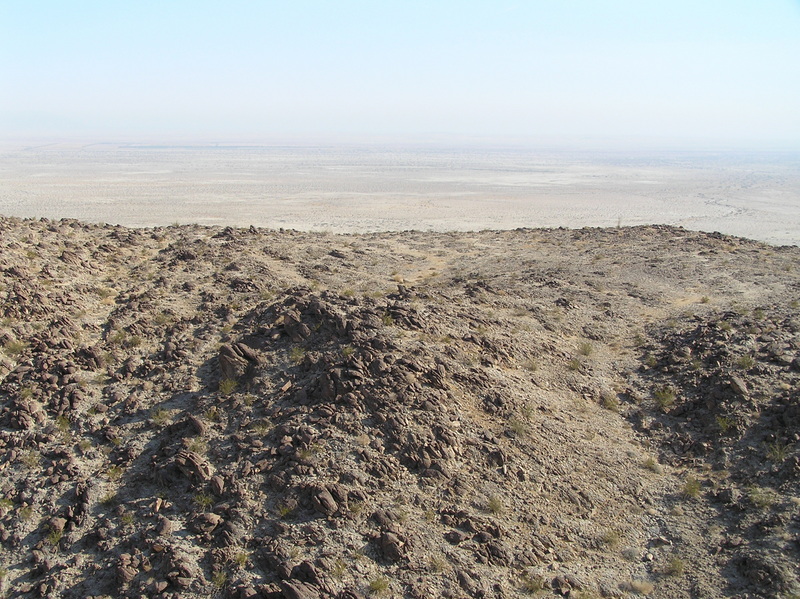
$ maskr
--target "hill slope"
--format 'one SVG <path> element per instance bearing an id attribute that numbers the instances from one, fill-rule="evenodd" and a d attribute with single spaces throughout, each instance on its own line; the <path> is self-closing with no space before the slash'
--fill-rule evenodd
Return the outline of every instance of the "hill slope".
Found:
<path id="1" fill-rule="evenodd" d="M 9 596 L 287 597 L 515 597 L 519 596 L 790 597 L 798 594 L 800 381 L 800 250 L 666 227 L 344 235 L 186 226 L 138 230 L 63 221 L 4 219 L 0 221 L 0 590 Z"/>

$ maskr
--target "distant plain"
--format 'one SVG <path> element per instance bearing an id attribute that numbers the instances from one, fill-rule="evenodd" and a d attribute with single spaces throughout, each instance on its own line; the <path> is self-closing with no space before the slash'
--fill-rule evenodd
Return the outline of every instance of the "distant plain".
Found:
<path id="1" fill-rule="evenodd" d="M 778 245 L 800 245 L 800 154 L 784 152 L 656 152 L 536 150 L 507 147 L 453 149 L 433 146 L 328 145 L 324 146 L 156 146 L 107 144 L 5 147 L 0 154 L 0 214 L 5 216 L 67 218 L 132 226 L 151 226 L 192 223 L 355 233 L 404 230 L 441 231 L 551 227 L 624 226 L 655 223 L 742 236 Z"/>

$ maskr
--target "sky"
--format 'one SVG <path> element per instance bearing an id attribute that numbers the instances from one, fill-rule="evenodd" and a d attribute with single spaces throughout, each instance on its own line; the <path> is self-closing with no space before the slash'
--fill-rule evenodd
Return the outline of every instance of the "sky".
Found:
<path id="1" fill-rule="evenodd" d="M 712 144 L 800 149 L 800 0 L 488 0 L 337 0 L 227 1 L 179 0 L 0 0 L 0 139 L 128 141 L 188 140 L 226 142 L 295 139 L 401 139 L 629 140 L 644 143 Z"/>

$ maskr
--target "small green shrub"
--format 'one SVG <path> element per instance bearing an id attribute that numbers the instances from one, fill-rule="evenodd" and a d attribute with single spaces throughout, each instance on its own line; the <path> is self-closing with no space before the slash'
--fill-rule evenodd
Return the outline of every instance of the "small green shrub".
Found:
<path id="1" fill-rule="evenodd" d="M 620 404 L 619 400 L 615 394 L 608 392 L 602 394 L 601 399 L 601 403 L 602 407 L 608 410 L 615 412 L 619 412 L 620 408 Z"/>
<path id="2" fill-rule="evenodd" d="M 594 350 L 593 345 L 588 342 L 584 342 L 579 345 L 578 350 L 579 354 L 584 356 L 588 356 L 592 354 Z"/>
<path id="3" fill-rule="evenodd" d="M 47 543 L 52 547 L 57 547 L 60 543 L 60 542 L 63 537 L 63 531 L 55 530 L 51 530 L 48 534 L 46 538 Z"/>
<path id="4" fill-rule="evenodd" d="M 522 575 L 520 582 L 520 590 L 526 594 L 537 594 L 546 589 L 546 583 L 544 578 L 540 576 L 533 576 L 527 573 Z"/>
<path id="5" fill-rule="evenodd" d="M 568 362 L 567 366 L 569 370 L 573 371 L 577 371 L 581 369 L 582 365 L 579 359 L 572 359 Z"/>
<path id="6" fill-rule="evenodd" d="M 196 494 L 193 498 L 193 503 L 199 508 L 204 511 L 205 511 L 213 505 L 213 499 L 210 495 L 201 492 Z"/>
<path id="7" fill-rule="evenodd" d="M 369 581 L 368 587 L 370 594 L 381 594 L 388 590 L 389 586 L 389 581 L 384 577 L 378 577 L 373 579 Z"/>
<path id="8" fill-rule="evenodd" d="M 659 464 L 656 459 L 652 457 L 647 457 L 642 464 L 644 468 L 653 472 L 660 472 L 661 468 Z"/>
<path id="9" fill-rule="evenodd" d="M 113 482 L 118 481 L 122 476 L 124 471 L 122 467 L 116 465 L 111 467 L 107 470 L 106 474 L 109 480 Z"/>
<path id="10" fill-rule="evenodd" d="M 24 352 L 28 348 L 28 344 L 22 341 L 9 341 L 3 346 L 3 350 L 5 354 L 9 357 L 13 358 L 17 357 Z"/>
<path id="11" fill-rule="evenodd" d="M 668 411 L 674 404 L 676 400 L 676 393 L 671 387 L 665 386 L 654 391 L 653 396 L 657 404 L 662 411 Z"/>
<path id="12" fill-rule="evenodd" d="M 742 355 L 736 359 L 735 363 L 737 367 L 742 370 L 748 370 L 754 367 L 757 361 L 750 355 Z"/>
<path id="13" fill-rule="evenodd" d="M 672 556 L 667 562 L 664 568 L 664 574 L 671 576 L 682 576 L 684 572 L 685 568 L 685 564 L 683 560 L 676 556 Z"/>
<path id="14" fill-rule="evenodd" d="M 787 459 L 789 452 L 789 447 L 783 443 L 775 442 L 776 443 L 769 444 L 767 448 L 767 459 L 776 463 L 781 463 Z"/>
<path id="15" fill-rule="evenodd" d="M 21 455 L 21 461 L 25 467 L 32 470 L 38 468 L 41 462 L 41 455 L 38 451 L 34 450 L 30 450 Z"/>
<path id="16" fill-rule="evenodd" d="M 198 454 L 203 455 L 207 452 L 208 448 L 207 442 L 205 440 L 198 438 L 194 438 L 188 443 L 187 448 L 190 451 Z"/>
<path id="17" fill-rule="evenodd" d="M 699 496 L 701 488 L 701 482 L 691 475 L 685 481 L 680 493 L 684 498 L 695 498 Z"/>
<path id="18" fill-rule="evenodd" d="M 718 415 L 715 419 L 717 425 L 722 433 L 726 434 L 734 429 L 736 425 L 735 419 L 729 416 Z"/>
<path id="19" fill-rule="evenodd" d="M 305 359 L 306 351 L 305 349 L 299 346 L 295 346 L 290 350 L 289 357 L 290 360 L 293 364 L 298 365 Z"/>
<path id="20" fill-rule="evenodd" d="M 491 513 L 497 515 L 503 512 L 505 508 L 502 500 L 497 496 L 493 495 L 488 498 L 487 505 L 487 510 Z"/>
<path id="21" fill-rule="evenodd" d="M 620 533 L 615 530 L 607 530 L 602 534 L 601 538 L 601 542 L 606 546 L 611 549 L 616 549 L 620 544 L 622 539 Z"/>
<path id="22" fill-rule="evenodd" d="M 216 570 L 212 575 L 211 581 L 213 585 L 216 589 L 220 589 L 224 588 L 225 584 L 227 583 L 228 577 L 227 573 L 221 570 Z"/>
<path id="23" fill-rule="evenodd" d="M 429 562 L 430 570 L 434 573 L 438 574 L 443 572 L 447 569 L 448 564 L 447 560 L 441 555 L 436 555 L 431 557 Z"/>
<path id="24" fill-rule="evenodd" d="M 71 424 L 68 418 L 64 415 L 59 415 L 56 420 L 56 427 L 60 432 L 65 433 L 69 431 Z"/>
<path id="25" fill-rule="evenodd" d="M 219 386 L 219 392 L 223 395 L 229 395 L 235 391 L 238 386 L 237 380 L 227 378 L 220 381 Z"/>
<path id="26" fill-rule="evenodd" d="M 748 488 L 748 497 L 750 501 L 756 508 L 763 509 L 767 509 L 773 506 L 777 500 L 777 496 L 775 492 L 770 489 L 756 486 L 757 485 L 753 485 Z"/>
<path id="27" fill-rule="evenodd" d="M 233 558 L 233 563 L 240 569 L 244 569 L 247 565 L 249 561 L 249 554 L 244 551 L 239 551 Z"/>
<path id="28" fill-rule="evenodd" d="M 524 421 L 520 419 L 515 417 L 511 417 L 508 422 L 508 428 L 514 435 L 518 436 L 522 436 L 526 434 L 528 430 L 528 426 Z"/>

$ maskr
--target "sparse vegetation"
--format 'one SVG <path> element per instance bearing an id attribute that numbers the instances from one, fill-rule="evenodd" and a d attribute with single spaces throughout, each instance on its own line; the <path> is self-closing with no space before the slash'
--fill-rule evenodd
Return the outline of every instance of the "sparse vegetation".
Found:
<path id="1" fill-rule="evenodd" d="M 117 465 L 115 465 L 108 468 L 106 475 L 111 482 L 118 481 L 122 477 L 124 470 L 123 468 Z"/>
<path id="2" fill-rule="evenodd" d="M 305 349 L 299 346 L 295 346 L 290 350 L 289 357 L 290 361 L 295 365 L 299 365 L 305 359 L 306 351 Z"/>
<path id="3" fill-rule="evenodd" d="M 227 573 L 222 570 L 216 570 L 212 575 L 211 581 L 213 586 L 217 589 L 223 589 L 227 583 L 228 577 Z"/>
<path id="4" fill-rule="evenodd" d="M 530 372 L 536 372 L 538 368 L 538 363 L 534 358 L 530 358 L 524 362 L 522 367 L 526 370 Z"/>
<path id="5" fill-rule="evenodd" d="M 28 344 L 22 341 L 17 340 L 15 341 L 9 341 L 3 346 L 3 350 L 6 355 L 11 358 L 15 358 L 22 354 L 27 348 Z"/>
<path id="6" fill-rule="evenodd" d="M 742 355 L 736 359 L 735 363 L 737 368 L 744 370 L 748 370 L 754 367 L 756 362 L 752 355 Z"/>
<path id="7" fill-rule="evenodd" d="M 665 386 L 654 390 L 653 396 L 659 408 L 663 411 L 667 411 L 675 404 L 676 398 L 676 393 L 671 387 Z"/>
<path id="8" fill-rule="evenodd" d="M 764 510 L 773 506 L 777 500 L 777 495 L 773 490 L 755 485 L 753 485 L 748 488 L 747 493 L 749 500 L 756 508 Z"/>
<path id="9" fill-rule="evenodd" d="M 601 540 L 604 545 L 610 549 L 615 549 L 619 547 L 622 538 L 618 530 L 609 529 L 604 532 L 601 537 Z"/>
<path id="10" fill-rule="evenodd" d="M 516 417 L 511 417 L 508 422 L 508 429 L 516 436 L 522 436 L 526 434 L 528 430 L 528 425 L 522 420 Z"/>
<path id="11" fill-rule="evenodd" d="M 540 576 L 536 576 L 525 573 L 521 576 L 520 583 L 520 590 L 526 594 L 538 594 L 545 590 L 546 586 L 544 578 Z"/>
<path id="12" fill-rule="evenodd" d="M 495 515 L 499 515 L 505 510 L 505 506 L 503 500 L 499 496 L 493 495 L 488 498 L 487 503 L 487 511 Z"/>
<path id="13" fill-rule="evenodd" d="M 54 548 L 58 547 L 63 537 L 63 531 L 59 530 L 50 530 L 46 537 L 47 544 Z"/>
<path id="14" fill-rule="evenodd" d="M 734 429 L 735 425 L 735 419 L 729 416 L 717 415 L 715 419 L 717 425 L 722 433 L 726 434 Z"/>
<path id="15" fill-rule="evenodd" d="M 661 467 L 655 458 L 651 457 L 647 457 L 642 464 L 644 468 L 653 472 L 659 473 L 661 471 Z"/>
<path id="16" fill-rule="evenodd" d="M 686 479 L 680 493 L 682 497 L 687 498 L 695 498 L 699 496 L 701 488 L 701 484 L 699 480 L 692 476 L 686 477 Z"/>
<path id="17" fill-rule="evenodd" d="M 667 562 L 664 567 L 664 574 L 670 576 L 678 577 L 684 575 L 685 566 L 685 562 L 680 558 L 676 556 L 671 556 Z"/>
<path id="18" fill-rule="evenodd" d="M 389 582 L 387 578 L 383 577 L 376 577 L 369 581 L 368 587 L 370 594 L 374 594 L 379 595 L 385 593 L 389 588 Z"/>
<path id="19" fill-rule="evenodd" d="M 160 407 L 150 411 L 150 419 L 153 424 L 158 427 L 162 427 L 168 423 L 170 419 L 170 412 L 162 407 Z"/>
<path id="20" fill-rule="evenodd" d="M 638 595 L 648 595 L 652 593 L 655 588 L 653 584 L 647 581 L 639 580 L 632 580 L 628 585 L 631 592 Z"/>
<path id="21" fill-rule="evenodd" d="M 232 560 L 233 564 L 239 569 L 241 570 L 246 568 L 249 562 L 249 554 L 245 551 L 238 551 L 234 556 Z"/>
<path id="22" fill-rule="evenodd" d="M 193 502 L 200 510 L 207 511 L 213 504 L 213 498 L 209 494 L 200 492 L 196 494 L 193 498 Z"/>
<path id="23" fill-rule="evenodd" d="M 769 443 L 767 447 L 767 458 L 771 461 L 777 463 L 782 463 L 787 459 L 789 452 L 789 446 L 780 442 Z"/>
<path id="24" fill-rule="evenodd" d="M 589 342 L 582 342 L 578 348 L 578 353 L 583 356 L 590 356 L 594 350 L 593 345 Z"/>
<path id="25" fill-rule="evenodd" d="M 194 438 L 188 443 L 187 448 L 188 450 L 203 456 L 207 452 L 208 448 L 208 444 L 204 439 L 200 438 Z"/>
<path id="26" fill-rule="evenodd" d="M 219 386 L 219 393 L 226 396 L 231 394 L 235 391 L 238 386 L 237 380 L 227 378 L 220 381 Z"/>

